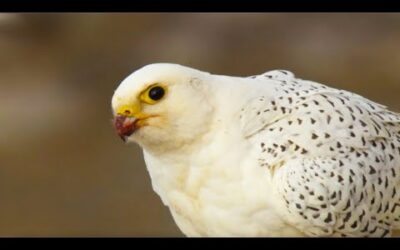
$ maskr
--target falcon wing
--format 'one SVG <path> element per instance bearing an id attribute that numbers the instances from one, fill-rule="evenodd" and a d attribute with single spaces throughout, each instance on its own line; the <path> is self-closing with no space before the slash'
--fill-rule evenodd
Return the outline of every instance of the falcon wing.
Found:
<path id="1" fill-rule="evenodd" d="M 396 191 L 400 186 L 400 116 L 387 110 L 382 106 L 349 92 L 333 89 L 317 83 L 296 79 L 290 72 L 275 71 L 254 77 L 254 81 L 266 81 L 266 92 L 275 92 L 267 98 L 260 93 L 259 97 L 250 99 L 241 112 L 240 117 L 243 135 L 258 151 L 258 164 L 270 172 L 276 193 L 283 205 L 282 215 L 288 223 L 309 235 L 366 236 L 385 236 L 390 234 L 392 228 L 400 227 L 400 192 Z"/>

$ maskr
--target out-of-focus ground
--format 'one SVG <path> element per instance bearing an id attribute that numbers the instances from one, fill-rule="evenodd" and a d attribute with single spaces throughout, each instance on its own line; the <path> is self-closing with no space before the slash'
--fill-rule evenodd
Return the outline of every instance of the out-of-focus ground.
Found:
<path id="1" fill-rule="evenodd" d="M 257 74 L 274 69 L 292 70 L 298 77 L 322 82 L 335 87 L 347 89 L 389 106 L 396 111 L 400 111 L 400 14 L 211 14 L 170 14 L 0 14 L 0 236 L 181 236 L 167 209 L 152 190 L 149 177 L 145 168 L 140 150 L 136 145 L 125 146 L 116 135 L 111 124 L 110 99 L 119 82 L 133 71 L 146 64 L 156 62 L 172 62 L 190 66 L 213 73 L 244 76 Z"/>

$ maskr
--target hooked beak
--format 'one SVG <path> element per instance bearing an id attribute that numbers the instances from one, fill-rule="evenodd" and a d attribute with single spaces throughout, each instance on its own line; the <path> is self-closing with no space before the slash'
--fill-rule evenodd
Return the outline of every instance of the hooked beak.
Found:
<path id="1" fill-rule="evenodd" d="M 138 128 L 137 123 L 140 120 L 134 117 L 130 117 L 123 115 L 119 114 L 115 116 L 114 121 L 114 125 L 117 132 L 120 138 L 125 142 L 127 138 L 128 137 L 134 133 Z"/>

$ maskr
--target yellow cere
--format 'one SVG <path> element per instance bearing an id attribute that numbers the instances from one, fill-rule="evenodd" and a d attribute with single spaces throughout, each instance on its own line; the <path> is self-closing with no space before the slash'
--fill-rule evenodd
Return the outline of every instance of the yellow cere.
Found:
<path id="1" fill-rule="evenodd" d="M 140 103 L 136 103 L 132 105 L 123 105 L 118 108 L 117 112 L 119 115 L 123 115 L 129 117 L 136 117 L 139 115 L 141 110 Z"/>

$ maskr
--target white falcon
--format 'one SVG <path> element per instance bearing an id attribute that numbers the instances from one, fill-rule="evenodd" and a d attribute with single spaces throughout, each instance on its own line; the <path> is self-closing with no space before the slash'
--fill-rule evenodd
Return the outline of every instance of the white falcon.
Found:
<path id="1" fill-rule="evenodd" d="M 187 67 L 174 64 L 161 63 L 148 65 L 134 72 L 122 82 L 113 95 L 112 106 L 116 131 L 125 142 L 135 142 L 142 147 L 147 168 L 151 177 L 153 188 L 171 212 L 175 221 L 183 233 L 188 236 L 349 236 L 376 237 L 391 236 L 400 226 L 400 115 L 390 111 L 384 106 L 347 91 L 335 89 L 315 82 L 299 79 L 288 71 L 276 70 L 249 77 L 234 77 L 211 74 Z"/>

